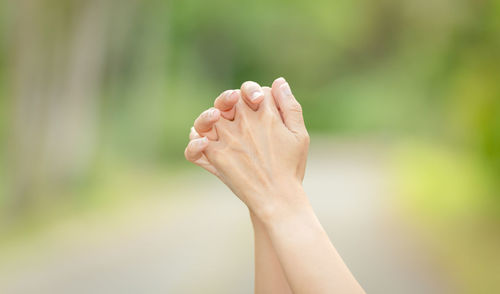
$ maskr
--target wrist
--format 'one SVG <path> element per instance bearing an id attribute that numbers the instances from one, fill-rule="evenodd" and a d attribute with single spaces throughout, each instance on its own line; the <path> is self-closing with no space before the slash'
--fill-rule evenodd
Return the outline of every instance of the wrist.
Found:
<path id="1" fill-rule="evenodd" d="M 284 219 L 290 218 L 296 215 L 302 215 L 308 212 L 312 212 L 312 208 L 300 182 L 294 182 L 292 183 L 285 183 L 277 186 L 272 191 L 268 191 L 266 195 L 262 195 L 261 199 L 265 200 L 256 205 L 252 208 L 249 209 L 253 224 L 258 223 L 265 226 L 270 223 Z"/>

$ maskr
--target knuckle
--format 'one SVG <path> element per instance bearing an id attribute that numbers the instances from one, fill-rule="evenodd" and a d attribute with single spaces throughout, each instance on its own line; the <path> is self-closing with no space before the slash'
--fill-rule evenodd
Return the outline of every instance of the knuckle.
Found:
<path id="1" fill-rule="evenodd" d="M 302 113 L 302 107 L 299 102 L 294 102 L 290 104 L 289 109 L 289 110 L 293 112 Z"/>
<path id="2" fill-rule="evenodd" d="M 304 132 L 299 135 L 299 139 L 304 145 L 308 146 L 310 142 L 310 137 L 307 131 Z"/>
<path id="3" fill-rule="evenodd" d="M 309 145 L 310 141 L 310 137 L 308 133 L 306 132 L 304 136 L 304 140 L 307 145 Z"/>

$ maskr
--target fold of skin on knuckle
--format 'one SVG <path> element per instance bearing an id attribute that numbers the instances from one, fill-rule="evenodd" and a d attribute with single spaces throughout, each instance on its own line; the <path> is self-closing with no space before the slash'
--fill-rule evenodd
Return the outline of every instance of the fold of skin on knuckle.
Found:
<path id="1" fill-rule="evenodd" d="M 290 111 L 298 113 L 302 113 L 302 107 L 300 103 L 295 100 L 293 100 L 290 105 L 289 108 Z"/>
<path id="2" fill-rule="evenodd" d="M 309 146 L 310 142 L 310 138 L 307 132 L 308 131 L 301 131 L 296 134 L 297 141 L 299 142 L 300 146 L 300 147 L 305 148 L 303 147 L 307 148 Z"/>
<path id="3" fill-rule="evenodd" d="M 306 146 L 307 148 L 310 144 L 310 137 L 307 131 L 306 131 L 303 138 L 304 142 L 304 143 Z"/>

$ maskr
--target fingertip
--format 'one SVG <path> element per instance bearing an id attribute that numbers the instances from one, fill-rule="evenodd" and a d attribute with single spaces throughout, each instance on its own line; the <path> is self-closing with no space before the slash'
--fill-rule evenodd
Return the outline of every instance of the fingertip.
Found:
<path id="1" fill-rule="evenodd" d="M 278 77 L 280 78 L 275 79 L 273 83 L 272 84 L 272 90 L 273 96 L 274 96 L 278 106 L 279 108 L 281 103 L 279 102 L 282 98 L 283 100 L 283 91 L 281 91 L 281 86 L 284 86 L 282 85 L 287 84 L 286 80 L 282 77 Z"/>
<path id="2" fill-rule="evenodd" d="M 193 148 L 191 149 L 198 151 L 203 149 L 208 143 L 208 138 L 205 136 L 202 137 L 191 140 L 192 141 L 188 144 Z"/>
<path id="3" fill-rule="evenodd" d="M 201 157 L 201 153 L 205 151 L 208 147 L 211 141 L 210 140 L 207 136 L 205 136 L 199 139 L 201 141 L 198 144 L 198 151 L 200 154 Z"/>
<path id="4" fill-rule="evenodd" d="M 200 138 L 199 134 L 198 133 L 195 129 L 193 125 L 190 130 L 190 132 L 189 136 L 190 140 L 197 139 L 195 138 Z"/>
<path id="5" fill-rule="evenodd" d="M 292 96 L 292 94 L 289 84 L 286 82 L 282 84 L 279 87 L 279 89 L 282 95 L 285 96 Z"/>
<path id="6" fill-rule="evenodd" d="M 257 83 L 253 81 L 246 81 L 241 85 L 240 89 L 243 93 L 246 89 L 257 87 L 259 87 L 261 86 Z"/>
<path id="7" fill-rule="evenodd" d="M 203 137 L 191 140 L 185 150 L 185 156 L 188 161 L 195 161 L 199 158 L 200 158 L 202 154 L 201 154 L 204 149 L 208 146 L 208 138 L 206 137 Z"/>
<path id="8" fill-rule="evenodd" d="M 226 100 L 227 104 L 232 105 L 234 106 L 237 102 L 240 96 L 240 92 L 238 91 L 232 90 L 231 92 L 226 95 Z"/>
<path id="9" fill-rule="evenodd" d="M 239 98 L 239 90 L 225 90 L 214 102 L 214 107 L 218 109 L 223 112 L 231 110 L 237 102 Z"/>
<path id="10" fill-rule="evenodd" d="M 258 83 L 251 81 L 247 81 L 243 83 L 241 87 L 241 91 L 244 95 L 249 101 L 250 102 L 256 104 L 261 102 L 264 96 L 264 94 L 261 87 Z"/>
<path id="11" fill-rule="evenodd" d="M 282 77 L 278 77 L 280 78 L 275 79 L 273 83 L 272 84 L 272 88 L 276 88 L 280 86 L 281 84 L 286 83 L 286 80 Z"/>
<path id="12" fill-rule="evenodd" d="M 221 114 L 220 110 L 216 108 L 212 108 L 213 113 L 212 116 L 213 119 L 218 120 L 220 118 L 220 114 Z"/>
<path id="13" fill-rule="evenodd" d="M 205 111 L 205 115 L 207 120 L 212 123 L 218 121 L 220 117 L 221 113 L 220 110 L 214 107 L 211 107 L 211 108 Z"/>

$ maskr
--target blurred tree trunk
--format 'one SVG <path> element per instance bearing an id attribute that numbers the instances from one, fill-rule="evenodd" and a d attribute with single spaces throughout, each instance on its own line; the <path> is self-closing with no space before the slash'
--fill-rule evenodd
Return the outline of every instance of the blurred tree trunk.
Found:
<path id="1" fill-rule="evenodd" d="M 109 43 L 107 39 L 111 22 L 117 22 L 116 15 L 111 15 L 114 6 L 127 7 L 132 1 L 95 0 L 77 1 L 48 0 L 18 0 L 9 2 L 9 29 L 10 91 L 12 104 L 9 149 L 9 173 L 11 186 L 8 195 L 8 208 L 11 214 L 20 214 L 46 202 L 50 203 L 61 188 L 72 183 L 86 173 L 92 160 L 96 145 L 99 102 L 105 57 Z M 123 20 L 127 20 L 126 12 L 117 15 Z"/>

